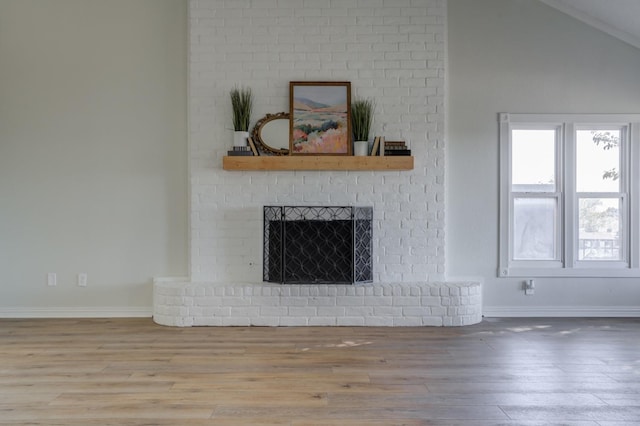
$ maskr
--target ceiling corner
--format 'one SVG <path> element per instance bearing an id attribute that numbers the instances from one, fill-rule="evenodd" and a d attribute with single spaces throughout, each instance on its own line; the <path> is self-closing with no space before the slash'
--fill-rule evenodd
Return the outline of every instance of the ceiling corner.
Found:
<path id="1" fill-rule="evenodd" d="M 543 3 L 612 36 L 617 38 L 639 49 L 640 49 L 640 25 L 637 24 L 637 17 L 640 16 L 640 1 L 636 0 L 539 0 Z"/>

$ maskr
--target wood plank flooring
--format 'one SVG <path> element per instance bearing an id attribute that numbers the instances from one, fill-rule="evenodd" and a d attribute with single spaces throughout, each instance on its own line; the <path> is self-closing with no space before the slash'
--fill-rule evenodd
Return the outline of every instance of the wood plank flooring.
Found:
<path id="1" fill-rule="evenodd" d="M 151 319 L 0 319 L 0 425 L 301 425 L 437 425 L 456 426 L 519 425 L 621 426 L 640 425 L 640 319 L 612 319 L 493 319 L 463 328 L 413 328 L 331 327 L 249 328 L 239 327 L 171 328 L 155 325 Z"/>

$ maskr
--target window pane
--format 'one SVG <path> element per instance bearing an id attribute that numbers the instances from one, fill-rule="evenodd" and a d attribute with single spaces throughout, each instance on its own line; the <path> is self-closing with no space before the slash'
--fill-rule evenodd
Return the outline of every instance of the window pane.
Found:
<path id="1" fill-rule="evenodd" d="M 618 192 L 620 187 L 619 181 L 620 163 L 620 152 L 619 148 L 620 130 L 578 130 L 577 135 L 577 192 Z"/>
<path id="2" fill-rule="evenodd" d="M 555 147 L 556 131 L 551 129 L 543 130 L 512 130 L 512 192 L 555 192 Z"/>
<path id="3" fill-rule="evenodd" d="M 514 203 L 514 260 L 556 260 L 556 230 L 557 202 L 555 198 L 515 198 Z"/>
<path id="4" fill-rule="evenodd" d="M 620 241 L 620 225 L 621 221 L 620 212 L 620 199 L 602 198 L 581 198 L 579 201 L 579 241 L 578 260 L 621 260 Z"/>

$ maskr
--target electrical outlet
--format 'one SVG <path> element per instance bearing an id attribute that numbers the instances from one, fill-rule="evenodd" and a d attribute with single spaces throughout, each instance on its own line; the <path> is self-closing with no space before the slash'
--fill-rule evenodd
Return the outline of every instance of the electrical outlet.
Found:
<path id="1" fill-rule="evenodd" d="M 48 273 L 47 276 L 47 285 L 50 286 L 56 286 L 57 284 L 57 278 L 56 273 Z"/>
<path id="2" fill-rule="evenodd" d="M 77 279 L 77 285 L 81 287 L 86 287 L 87 285 L 87 281 L 88 277 L 87 273 L 79 273 Z"/>
<path id="3" fill-rule="evenodd" d="M 524 284 L 525 295 L 534 295 L 535 291 L 535 283 L 533 279 L 528 279 L 530 280 L 526 280 Z"/>

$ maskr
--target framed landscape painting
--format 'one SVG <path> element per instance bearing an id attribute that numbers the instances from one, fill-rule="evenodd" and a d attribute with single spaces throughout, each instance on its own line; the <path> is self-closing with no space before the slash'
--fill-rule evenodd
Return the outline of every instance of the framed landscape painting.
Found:
<path id="1" fill-rule="evenodd" d="M 351 155 L 351 122 L 350 118 L 351 90 L 350 82 L 290 82 L 290 154 L 295 155 Z"/>

